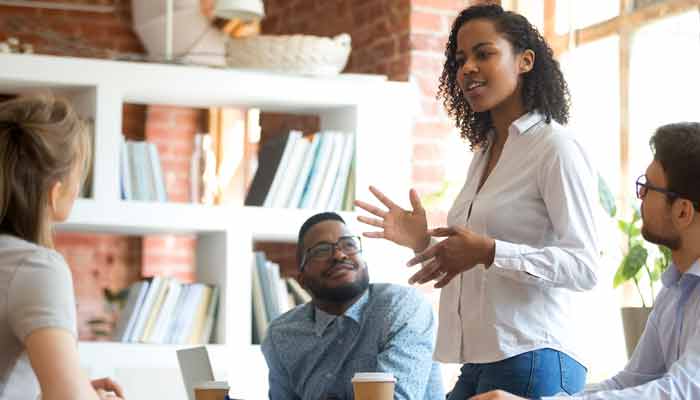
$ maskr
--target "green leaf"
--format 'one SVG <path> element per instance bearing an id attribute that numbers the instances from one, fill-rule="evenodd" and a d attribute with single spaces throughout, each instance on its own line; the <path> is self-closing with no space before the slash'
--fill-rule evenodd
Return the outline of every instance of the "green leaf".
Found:
<path id="1" fill-rule="evenodd" d="M 648 254 L 647 250 L 643 246 L 639 244 L 634 244 L 629 250 L 628 254 L 624 258 L 622 262 L 622 273 L 623 277 L 627 280 L 637 276 L 641 269 L 646 263 Z"/>
<path id="2" fill-rule="evenodd" d="M 622 233 L 627 234 L 628 234 L 629 228 L 629 224 L 626 222 L 622 220 L 618 220 L 618 227 Z"/>
<path id="3" fill-rule="evenodd" d="M 621 263 L 618 268 L 614 277 L 613 282 L 613 288 L 616 288 L 627 280 L 623 275 L 624 263 Z"/>
<path id="4" fill-rule="evenodd" d="M 614 217 L 616 214 L 616 208 L 615 199 L 606 182 L 600 174 L 598 174 L 598 189 L 599 201 L 601 205 L 610 217 Z"/>

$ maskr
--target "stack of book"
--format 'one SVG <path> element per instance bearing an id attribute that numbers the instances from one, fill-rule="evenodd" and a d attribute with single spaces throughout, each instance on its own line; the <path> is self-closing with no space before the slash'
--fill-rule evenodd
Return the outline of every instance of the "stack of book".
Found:
<path id="1" fill-rule="evenodd" d="M 121 342 L 133 342 L 163 344 L 209 344 L 215 322 L 219 296 L 219 287 L 200 283 L 184 284 L 170 277 L 154 277 L 133 284 L 129 289 L 127 301 L 113 333 L 113 340 Z"/>
<path id="2" fill-rule="evenodd" d="M 157 148 L 154 144 L 143 141 L 132 141 L 128 140 L 122 142 L 120 154 L 120 179 L 121 199 L 126 200 L 167 202 L 167 195 L 163 173 Z"/>
<path id="3" fill-rule="evenodd" d="M 257 170 L 245 201 L 245 205 L 281 208 L 293 208 L 335 210 L 351 210 L 354 193 L 353 164 L 354 156 L 354 134 L 333 131 L 323 131 L 305 138 L 300 131 L 290 131 L 288 134 L 276 137 L 267 141 L 260 150 Z"/>
<path id="4" fill-rule="evenodd" d="M 276 318 L 296 306 L 309 302 L 312 297 L 301 287 L 297 281 L 291 278 L 281 278 L 279 265 L 268 260 L 263 252 L 256 252 L 252 268 L 252 286 L 253 344 L 261 343 L 265 336 L 269 323 Z"/>

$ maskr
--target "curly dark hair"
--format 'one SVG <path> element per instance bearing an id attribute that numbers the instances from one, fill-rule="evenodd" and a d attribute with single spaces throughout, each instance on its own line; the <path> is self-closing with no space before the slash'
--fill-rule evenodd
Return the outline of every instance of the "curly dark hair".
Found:
<path id="1" fill-rule="evenodd" d="M 658 128 L 650 140 L 650 145 L 654 154 L 654 159 L 660 163 L 668 180 L 668 189 L 693 202 L 695 208 L 700 212 L 700 162 L 700 122 L 683 122 L 665 125 Z"/>
<path id="2" fill-rule="evenodd" d="M 459 30 L 466 22 L 476 19 L 486 19 L 492 21 L 497 31 L 503 35 L 517 53 L 530 49 L 535 53 L 534 68 L 523 76 L 522 94 L 524 107 L 529 112 L 537 110 L 543 114 L 548 124 L 552 119 L 564 125 L 568 120 L 570 101 L 569 90 L 558 63 L 553 56 L 553 52 L 537 29 L 524 17 L 518 14 L 503 10 L 498 4 L 472 6 L 463 10 L 457 17 L 452 25 L 445 51 L 446 59 L 440 79 L 438 98 L 442 98 L 449 116 L 453 117 L 462 137 L 470 142 L 472 149 L 487 143 L 487 133 L 492 127 L 490 112 L 476 112 L 471 109 L 460 88 L 457 79 L 457 73 L 460 68 L 455 55 L 457 48 L 457 35 Z"/>

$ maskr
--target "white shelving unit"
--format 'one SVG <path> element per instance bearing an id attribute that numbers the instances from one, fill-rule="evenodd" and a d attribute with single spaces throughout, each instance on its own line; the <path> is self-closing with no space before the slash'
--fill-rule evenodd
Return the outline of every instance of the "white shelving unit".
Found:
<path id="1" fill-rule="evenodd" d="M 251 346 L 251 302 L 250 275 L 253 241 L 295 241 L 298 228 L 304 220 L 317 211 L 250 207 L 234 207 L 121 201 L 119 195 L 119 149 L 123 103 L 175 105 L 202 108 L 213 106 L 255 107 L 267 111 L 319 115 L 322 128 L 354 132 L 356 139 L 356 197 L 373 199 L 366 187 L 373 183 L 394 199 L 406 200 L 410 181 L 411 140 L 412 118 L 418 106 L 417 90 L 413 84 L 390 82 L 377 76 L 349 75 L 327 78 L 317 78 L 234 70 L 34 55 L 0 54 L 0 93 L 21 94 L 49 91 L 70 98 L 84 116 L 94 118 L 95 138 L 92 198 L 78 200 L 69 220 L 58 229 L 86 232 L 105 232 L 135 235 L 159 233 L 189 233 L 197 236 L 197 281 L 219 285 L 222 290 L 215 344 L 209 347 L 217 378 L 228 379 L 234 394 L 250 399 L 266 398 L 267 370 L 258 346 Z M 158 398 L 185 399 L 174 350 L 179 346 L 84 342 L 80 346 L 82 362 L 92 375 L 110 375 L 123 382 L 130 400 Z M 370 261 L 372 281 L 403 281 L 407 275 L 399 265 L 408 255 L 381 241 L 364 241 L 365 257 Z M 365 230 L 356 222 L 354 213 L 343 213 L 346 220 L 357 233 Z"/>

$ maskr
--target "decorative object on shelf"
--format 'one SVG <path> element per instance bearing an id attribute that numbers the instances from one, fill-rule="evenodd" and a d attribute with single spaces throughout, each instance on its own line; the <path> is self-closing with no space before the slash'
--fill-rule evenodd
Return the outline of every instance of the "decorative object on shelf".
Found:
<path id="1" fill-rule="evenodd" d="M 9 37 L 4 41 L 0 42 L 0 53 L 13 53 L 30 54 L 34 53 L 34 49 L 32 45 L 28 43 L 22 44 L 18 38 L 14 37 Z"/>
<path id="2" fill-rule="evenodd" d="M 254 20 L 264 17 L 264 8 L 261 0 L 217 0 L 213 6 L 211 0 L 183 0 L 148 1 L 132 0 L 132 7 L 134 28 L 152 58 L 156 60 L 170 62 L 180 62 L 210 65 L 224 65 L 224 44 L 226 35 L 211 25 L 210 20 L 202 13 L 211 11 L 212 15 L 226 19 Z"/>
<path id="3" fill-rule="evenodd" d="M 226 62 L 229 67 L 264 70 L 270 71 L 322 76 L 335 75 L 341 72 L 347 63 L 351 48 L 351 37 L 346 32 L 332 38 L 320 37 L 308 35 L 263 35 L 241 38 L 228 38 L 226 45 Z"/>
<path id="4" fill-rule="evenodd" d="M 197 203 L 210 205 L 214 205 L 218 192 L 216 168 L 216 157 L 213 150 L 211 136 L 208 134 L 195 134 L 194 148 L 190 164 L 190 198 L 192 203 Z"/>

